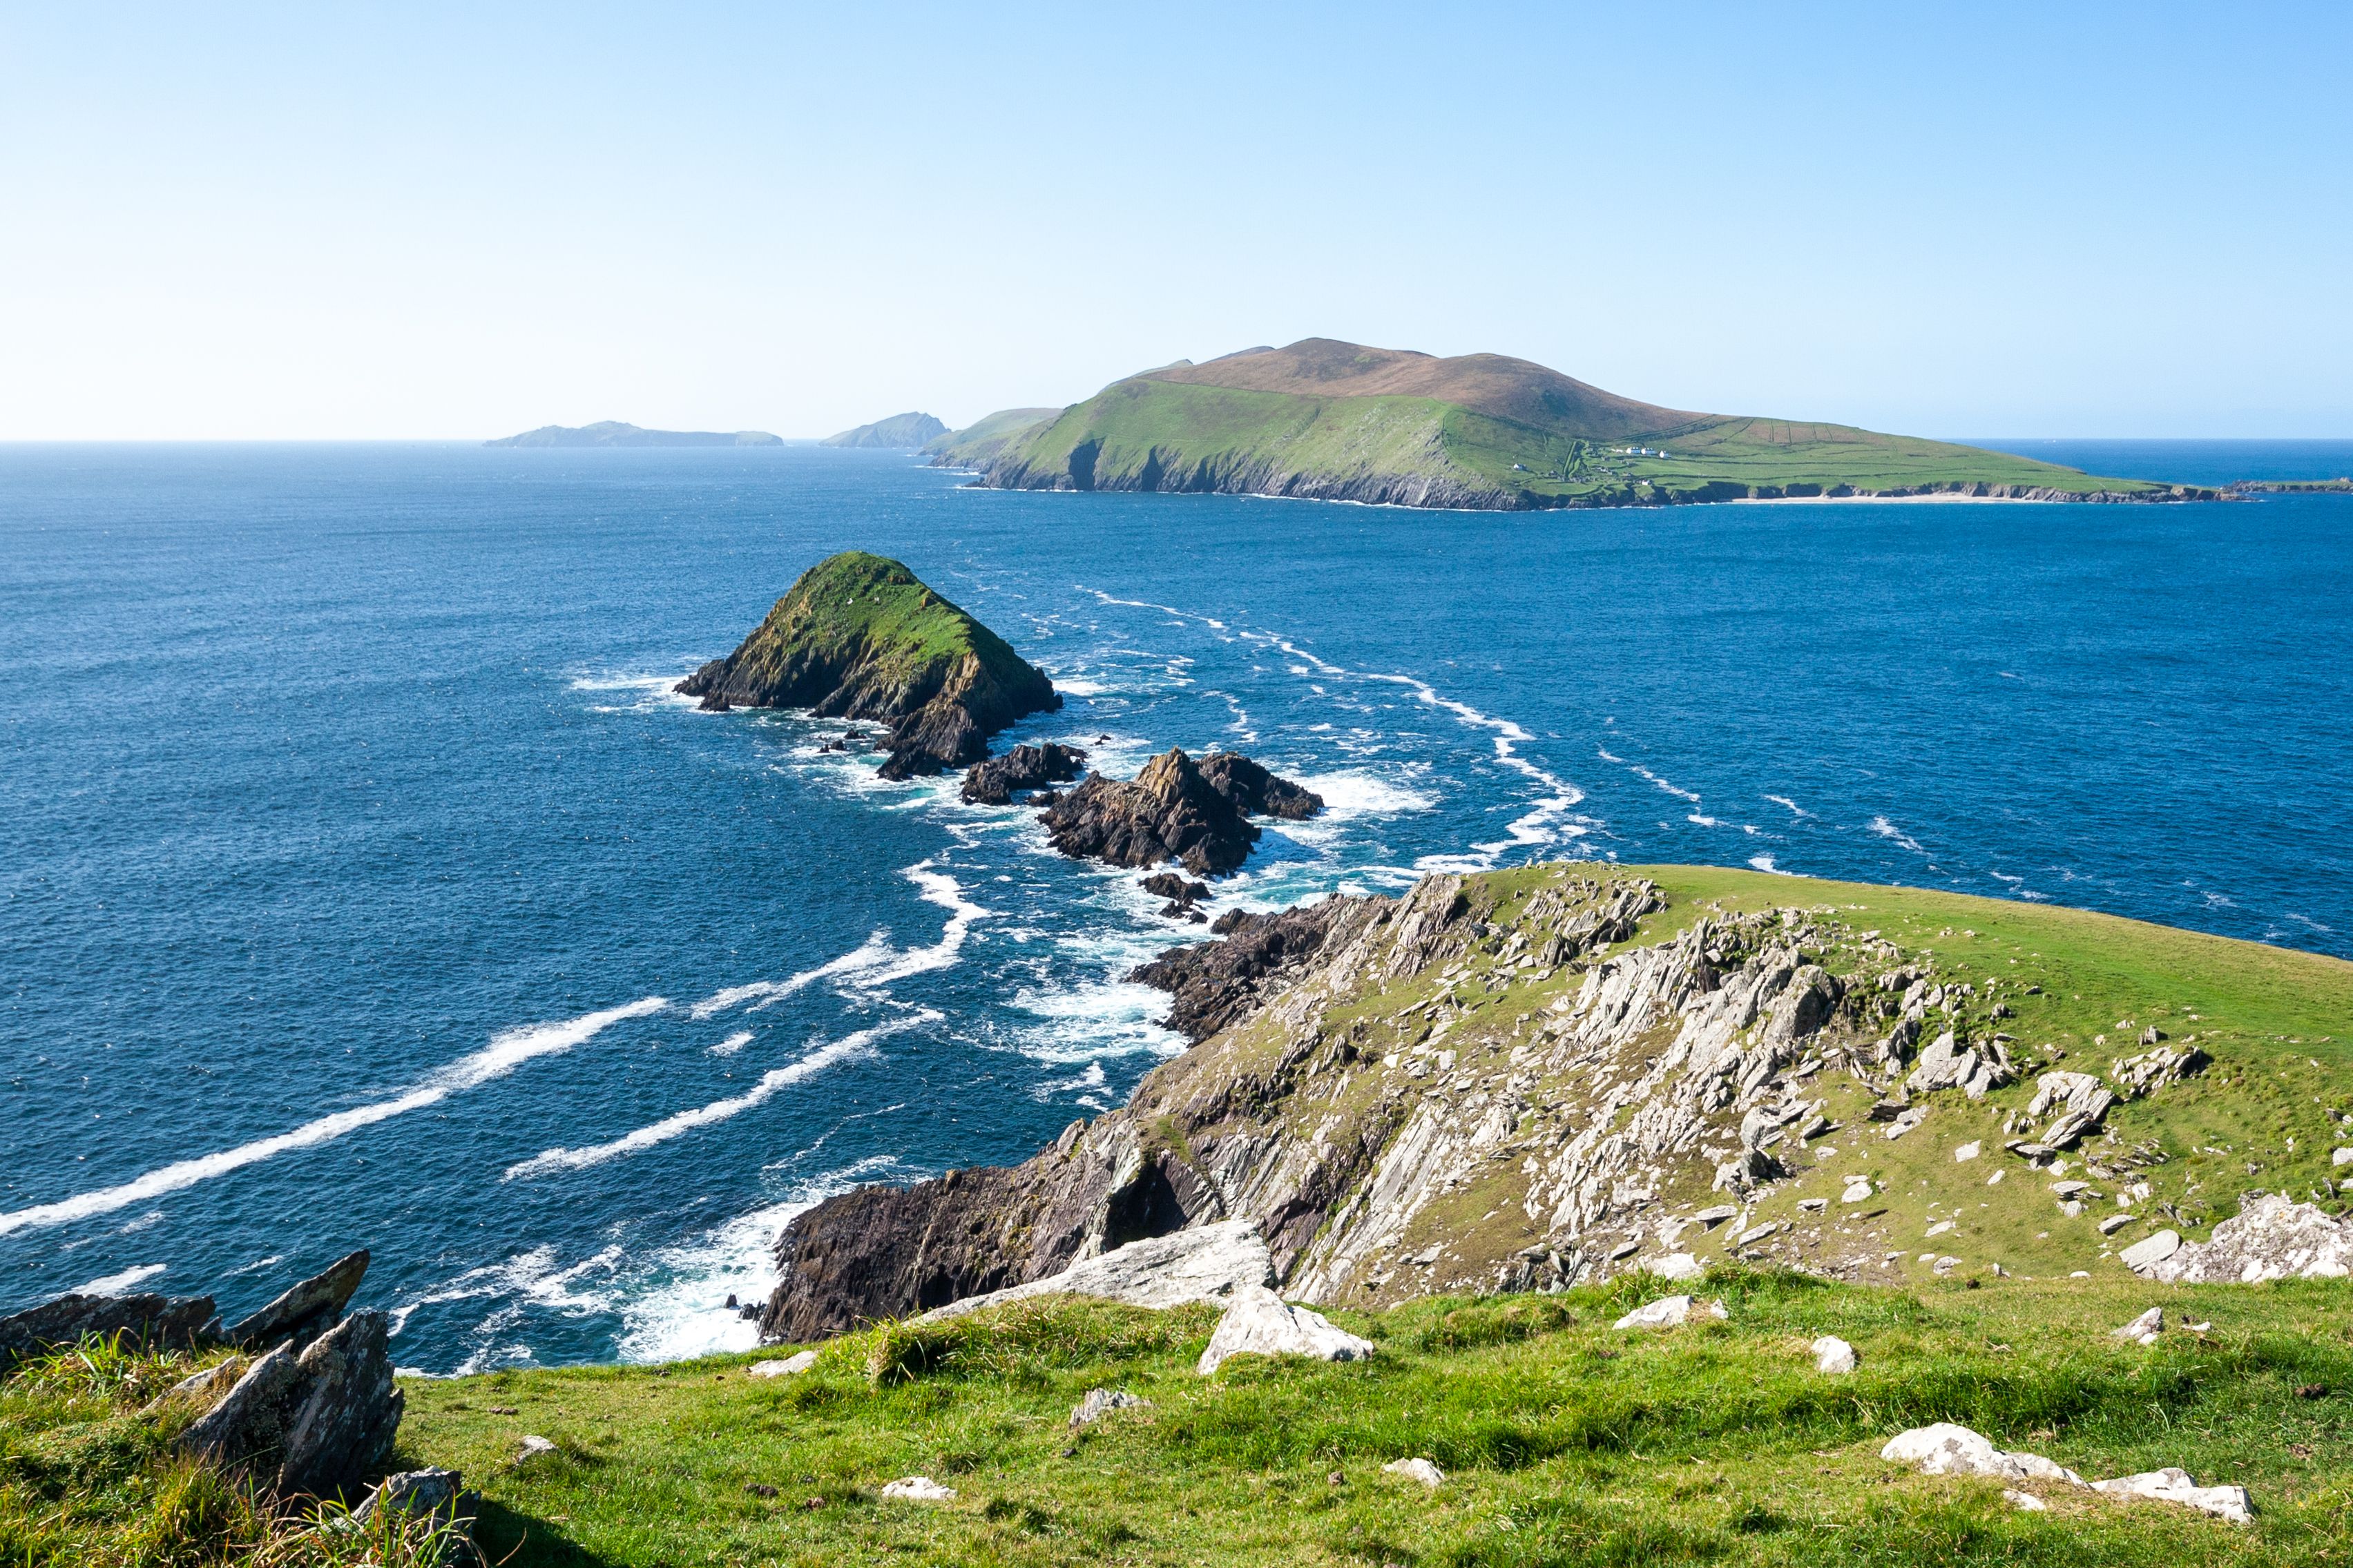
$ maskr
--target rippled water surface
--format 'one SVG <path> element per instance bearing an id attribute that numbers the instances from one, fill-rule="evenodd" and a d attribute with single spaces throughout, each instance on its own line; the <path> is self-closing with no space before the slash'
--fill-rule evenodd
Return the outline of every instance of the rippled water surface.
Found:
<path id="1" fill-rule="evenodd" d="M 2338 496 L 2176 507 L 1795 504 L 1530 516 L 1434 513 L 1230 498 L 993 494 L 892 455 L 811 449 L 565 452 L 427 447 L 0 448 L 0 1310 L 91 1282 L 214 1294 L 242 1310 L 353 1245 L 376 1249 L 364 1299 L 395 1310 L 398 1359 L 421 1369 L 659 1356 L 750 1342 L 724 1300 L 765 1293 L 765 1245 L 795 1208 L 848 1185 L 1025 1156 L 1071 1119 L 1112 1108 L 1176 1043 L 1124 971 L 1173 938 L 1132 879 L 1054 857 L 1024 811 L 962 805 L 950 781 L 892 785 L 819 743 L 840 727 L 770 713 L 697 714 L 668 684 L 738 640 L 807 563 L 848 546 L 896 554 L 1055 676 L 1068 706 L 1007 736 L 1074 739 L 1122 773 L 1166 745 L 1241 747 L 1326 795 L 1325 818 L 1277 826 L 1217 902 L 1262 905 L 1551 855 L 1703 861 L 2052 900 L 2353 955 L 2353 501 Z M 2344 473 L 2353 445 L 2105 444 L 2031 453 L 2193 481 Z"/>

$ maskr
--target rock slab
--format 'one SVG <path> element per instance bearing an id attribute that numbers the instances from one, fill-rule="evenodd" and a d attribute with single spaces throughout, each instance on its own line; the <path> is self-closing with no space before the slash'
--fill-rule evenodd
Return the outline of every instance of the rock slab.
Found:
<path id="1" fill-rule="evenodd" d="M 2274 1193 L 2248 1201 L 2238 1215 L 2216 1225 L 2205 1244 L 2179 1241 L 2162 1256 L 2155 1256 L 2157 1243 L 2172 1232 L 2161 1232 L 2119 1256 L 2143 1276 L 2167 1283 L 2259 1283 L 2292 1278 L 2342 1278 L 2353 1271 L 2353 1226 L 2336 1219 L 2311 1204 L 2296 1202 Z"/>
<path id="2" fill-rule="evenodd" d="M 923 1315 L 923 1321 L 944 1319 L 1044 1295 L 1070 1294 L 1097 1297 L 1141 1307 L 1161 1309 L 1191 1302 L 1234 1300 L 1245 1290 L 1269 1288 L 1275 1278 L 1271 1256 L 1254 1222 L 1246 1219 L 1219 1222 L 1138 1241 L 1085 1260 L 1048 1278 L 955 1301 Z"/>
<path id="3" fill-rule="evenodd" d="M 286 1342 L 298 1352 L 334 1327 L 369 1268 L 370 1253 L 361 1248 L 334 1262 L 324 1271 L 292 1287 L 263 1308 L 226 1330 L 226 1338 L 242 1349 L 259 1352 Z"/>
<path id="4" fill-rule="evenodd" d="M 1271 1289 L 1249 1286 L 1237 1293 L 1233 1305 L 1229 1307 L 1196 1367 L 1198 1375 L 1210 1376 L 1229 1357 L 1243 1354 L 1271 1356 L 1296 1355 L 1329 1361 L 1355 1361 L 1372 1355 L 1372 1342 L 1338 1328 L 1316 1311 L 1283 1302 Z"/>
<path id="5" fill-rule="evenodd" d="M 139 1342 L 159 1348 L 187 1349 L 215 1320 L 215 1303 L 211 1297 L 168 1299 L 156 1293 L 124 1295 L 69 1294 L 0 1320 L 0 1376 L 5 1376 L 18 1361 L 76 1343 L 82 1336 L 127 1334 Z"/>

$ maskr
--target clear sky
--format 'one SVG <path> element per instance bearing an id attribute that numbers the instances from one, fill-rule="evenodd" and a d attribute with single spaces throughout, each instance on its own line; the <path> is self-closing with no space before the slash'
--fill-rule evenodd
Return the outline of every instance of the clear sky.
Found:
<path id="1" fill-rule="evenodd" d="M 1940 436 L 2353 436 L 2353 6 L 2269 5 L 89 5 L 0 2 L 0 437 L 473 437 L 594 418 L 808 436 L 916 406 L 959 425 L 997 406 L 1071 403 L 1131 370 L 1316 334 L 1439 353 L 1509 352 L 1638 398 L 1691 409 L 1817 417 Z"/>

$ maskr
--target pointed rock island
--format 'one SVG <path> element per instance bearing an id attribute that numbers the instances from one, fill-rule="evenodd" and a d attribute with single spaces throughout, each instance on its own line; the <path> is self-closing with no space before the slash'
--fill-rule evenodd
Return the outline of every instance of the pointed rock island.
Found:
<path id="1" fill-rule="evenodd" d="M 675 689 L 714 712 L 739 707 L 802 709 L 816 716 L 875 721 L 891 726 L 881 775 L 893 780 L 934 774 L 983 761 L 989 737 L 1029 714 L 1059 710 L 1062 702 L 1049 679 L 976 619 L 928 587 L 900 562 L 860 551 L 831 555 L 804 574 L 736 651 L 703 666 Z"/>

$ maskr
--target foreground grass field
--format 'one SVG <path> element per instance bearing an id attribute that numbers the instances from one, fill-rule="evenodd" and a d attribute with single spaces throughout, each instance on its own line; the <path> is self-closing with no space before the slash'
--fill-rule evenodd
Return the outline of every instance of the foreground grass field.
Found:
<path id="1" fill-rule="evenodd" d="M 492 1500 L 481 1533 L 491 1557 L 534 1563 L 1104 1563 L 1561 1565 L 1656 1563 L 2325 1563 L 2353 1558 L 2353 1485 L 2345 1471 L 2353 1401 L 2353 1295 L 2343 1283 L 2177 1291 L 2086 1280 L 1905 1291 L 1827 1285 L 1798 1275 L 1736 1274 L 1703 1287 L 1729 1303 L 1728 1321 L 1648 1334 L 1608 1326 L 1658 1286 L 1425 1303 L 1342 1319 L 1380 1347 L 1361 1364 L 1239 1360 L 1208 1380 L 1192 1371 L 1215 1320 L 1207 1309 L 1159 1313 L 1065 1300 L 918 1331 L 878 1330 L 828 1343 L 808 1373 L 753 1381 L 738 1357 L 650 1369 L 582 1369 L 411 1383 L 404 1448 L 418 1461 L 460 1467 Z M 2170 1465 L 2251 1489 L 2259 1521 L 2241 1527 L 2164 1505 L 2051 1492 L 2047 1512 L 2020 1513 L 1990 1481 L 1915 1476 L 1877 1457 L 1898 1429 L 1955 1420 L 2099 1478 Z M 2118 1343 L 2106 1331 L 2155 1303 L 2213 1325 L 2146 1348 Z M 1070 1409 L 1093 1386 L 1124 1389 L 1154 1402 L 1072 1433 Z M 1806 1345 L 1824 1332 L 1858 1345 L 1862 1370 L 1842 1379 L 1815 1373 Z M 883 1482 L 923 1473 L 957 1489 L 947 1504 L 881 1500 Z M 1448 1474 L 1434 1491 L 1379 1467 L 1419 1455 Z M 514 1463 L 524 1434 L 552 1438 L 555 1454 Z"/>

